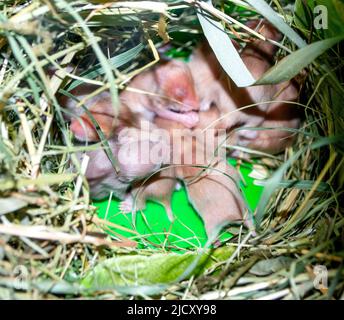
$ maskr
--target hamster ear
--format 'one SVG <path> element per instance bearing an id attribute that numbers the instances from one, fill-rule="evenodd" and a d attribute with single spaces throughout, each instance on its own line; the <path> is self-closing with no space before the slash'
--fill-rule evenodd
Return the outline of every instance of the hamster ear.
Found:
<path id="1" fill-rule="evenodd" d="M 70 126 L 70 129 L 73 133 L 76 139 L 80 141 L 97 141 L 97 133 L 91 123 L 89 123 L 85 117 L 81 117 L 77 119 L 72 119 Z"/>
<path id="2" fill-rule="evenodd" d="M 92 122 L 87 115 L 83 115 L 78 119 L 73 119 L 70 126 L 70 129 L 79 141 L 89 141 L 93 142 L 100 141 L 100 138 L 96 129 Z M 106 138 L 110 137 L 114 127 L 115 118 L 107 115 L 92 113 L 92 115 L 99 126 L 103 133 Z"/>

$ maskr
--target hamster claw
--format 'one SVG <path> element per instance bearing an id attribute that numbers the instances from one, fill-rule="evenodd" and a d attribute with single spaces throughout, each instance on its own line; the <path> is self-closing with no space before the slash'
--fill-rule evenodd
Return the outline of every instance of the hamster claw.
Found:
<path id="1" fill-rule="evenodd" d="M 182 189 L 183 185 L 179 182 L 177 182 L 175 186 L 175 190 L 178 191 Z"/>

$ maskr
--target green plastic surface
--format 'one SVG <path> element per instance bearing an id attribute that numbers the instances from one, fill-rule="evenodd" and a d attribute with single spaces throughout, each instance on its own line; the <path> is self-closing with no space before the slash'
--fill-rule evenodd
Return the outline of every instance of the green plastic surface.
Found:
<path id="1" fill-rule="evenodd" d="M 196 249 L 204 246 L 207 240 L 203 222 L 202 220 L 189 203 L 185 189 L 184 187 L 179 190 L 174 192 L 172 199 L 172 209 L 175 216 L 175 220 L 172 224 L 168 219 L 163 206 L 148 200 L 146 209 L 135 214 L 124 214 L 120 212 L 118 208 L 119 202 L 117 199 L 108 199 L 101 201 L 94 202 L 94 205 L 98 207 L 99 217 L 105 219 L 119 227 L 110 227 L 107 232 L 113 235 L 120 235 L 130 239 L 138 241 L 138 246 L 142 248 L 164 248 L 167 250 L 175 250 Z M 247 163 L 243 163 L 239 166 L 242 177 L 241 188 L 248 204 L 253 211 L 256 208 L 262 192 L 263 188 L 254 184 L 254 180 L 249 175 L 252 170 L 252 165 Z M 230 238 L 231 234 L 225 231 L 220 235 L 219 240 L 223 241 Z M 232 165 L 237 165 L 235 160 L 231 159 L 228 162 Z"/>

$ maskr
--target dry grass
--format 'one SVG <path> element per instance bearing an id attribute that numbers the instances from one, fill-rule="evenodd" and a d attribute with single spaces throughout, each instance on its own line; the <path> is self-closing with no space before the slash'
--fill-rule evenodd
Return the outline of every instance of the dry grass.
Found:
<path id="1" fill-rule="evenodd" d="M 58 90 L 72 88 L 66 79 L 81 80 L 67 73 L 65 67 L 70 61 L 77 62 L 84 72 L 81 76 L 84 81 L 96 81 L 101 84 L 99 91 L 111 89 L 114 103 L 117 101 L 117 88 L 121 88 L 131 77 L 158 61 L 156 47 L 161 46 L 168 37 L 172 37 L 174 46 L 182 51 L 187 51 L 201 32 L 200 26 L 196 23 L 192 1 L 170 3 L 154 2 L 147 8 L 144 2 L 93 4 L 83 1 L 55 1 L 3 1 L 0 5 L 0 218 L 0 298 L 51 298 L 88 296 L 100 298 L 127 298 L 132 295 L 146 297 L 143 293 L 126 293 L 116 288 L 85 290 L 78 284 L 91 268 L 108 258 L 135 255 L 153 255 L 156 251 L 135 249 L 135 243 L 123 238 L 112 239 L 104 235 L 104 226 L 96 216 L 96 208 L 92 206 L 86 181 L 82 176 L 86 165 L 78 162 L 74 152 L 94 148 L 98 146 L 79 147 L 74 144 L 56 97 Z M 344 96 L 342 47 L 340 43 L 307 68 L 307 78 L 304 82 L 302 106 L 305 112 L 305 120 L 295 145 L 275 160 L 260 157 L 258 161 L 274 169 L 286 164 L 281 177 L 274 175 L 270 181 L 274 187 L 261 210 L 261 227 L 257 237 L 248 237 L 244 230 L 231 228 L 235 235 L 225 246 L 235 252 L 230 258 L 212 265 L 196 276 L 167 285 L 152 296 L 156 298 L 181 299 L 213 299 L 218 298 L 245 299 L 343 299 L 344 281 L 343 260 L 344 231 L 343 192 L 344 174 L 343 145 L 344 123 L 342 101 Z M 249 10 L 237 10 L 234 4 L 242 1 L 226 1 L 221 10 L 213 12 L 226 22 L 235 20 L 241 22 L 258 14 Z M 325 266 L 328 272 L 328 288 L 314 289 L 315 265 Z M 234 23 L 228 30 L 232 37 L 245 39 L 247 32 Z M 53 65 L 61 76 L 50 79 L 44 70 L 49 65 Z M 281 14 L 286 6 L 280 1 L 275 1 Z M 282 45 L 294 51 L 293 46 L 287 41 Z M 290 12 L 286 9 L 283 13 L 290 18 Z M 77 170 L 71 171 L 73 165 Z"/>

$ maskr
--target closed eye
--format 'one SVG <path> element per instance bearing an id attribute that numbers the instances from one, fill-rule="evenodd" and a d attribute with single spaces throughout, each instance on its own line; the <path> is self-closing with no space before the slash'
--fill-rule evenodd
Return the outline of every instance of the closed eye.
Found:
<path id="1" fill-rule="evenodd" d="M 187 90 L 185 88 L 181 87 L 177 87 L 176 89 L 175 87 L 175 94 L 176 98 L 182 99 L 182 98 L 186 97 L 187 93 Z"/>

